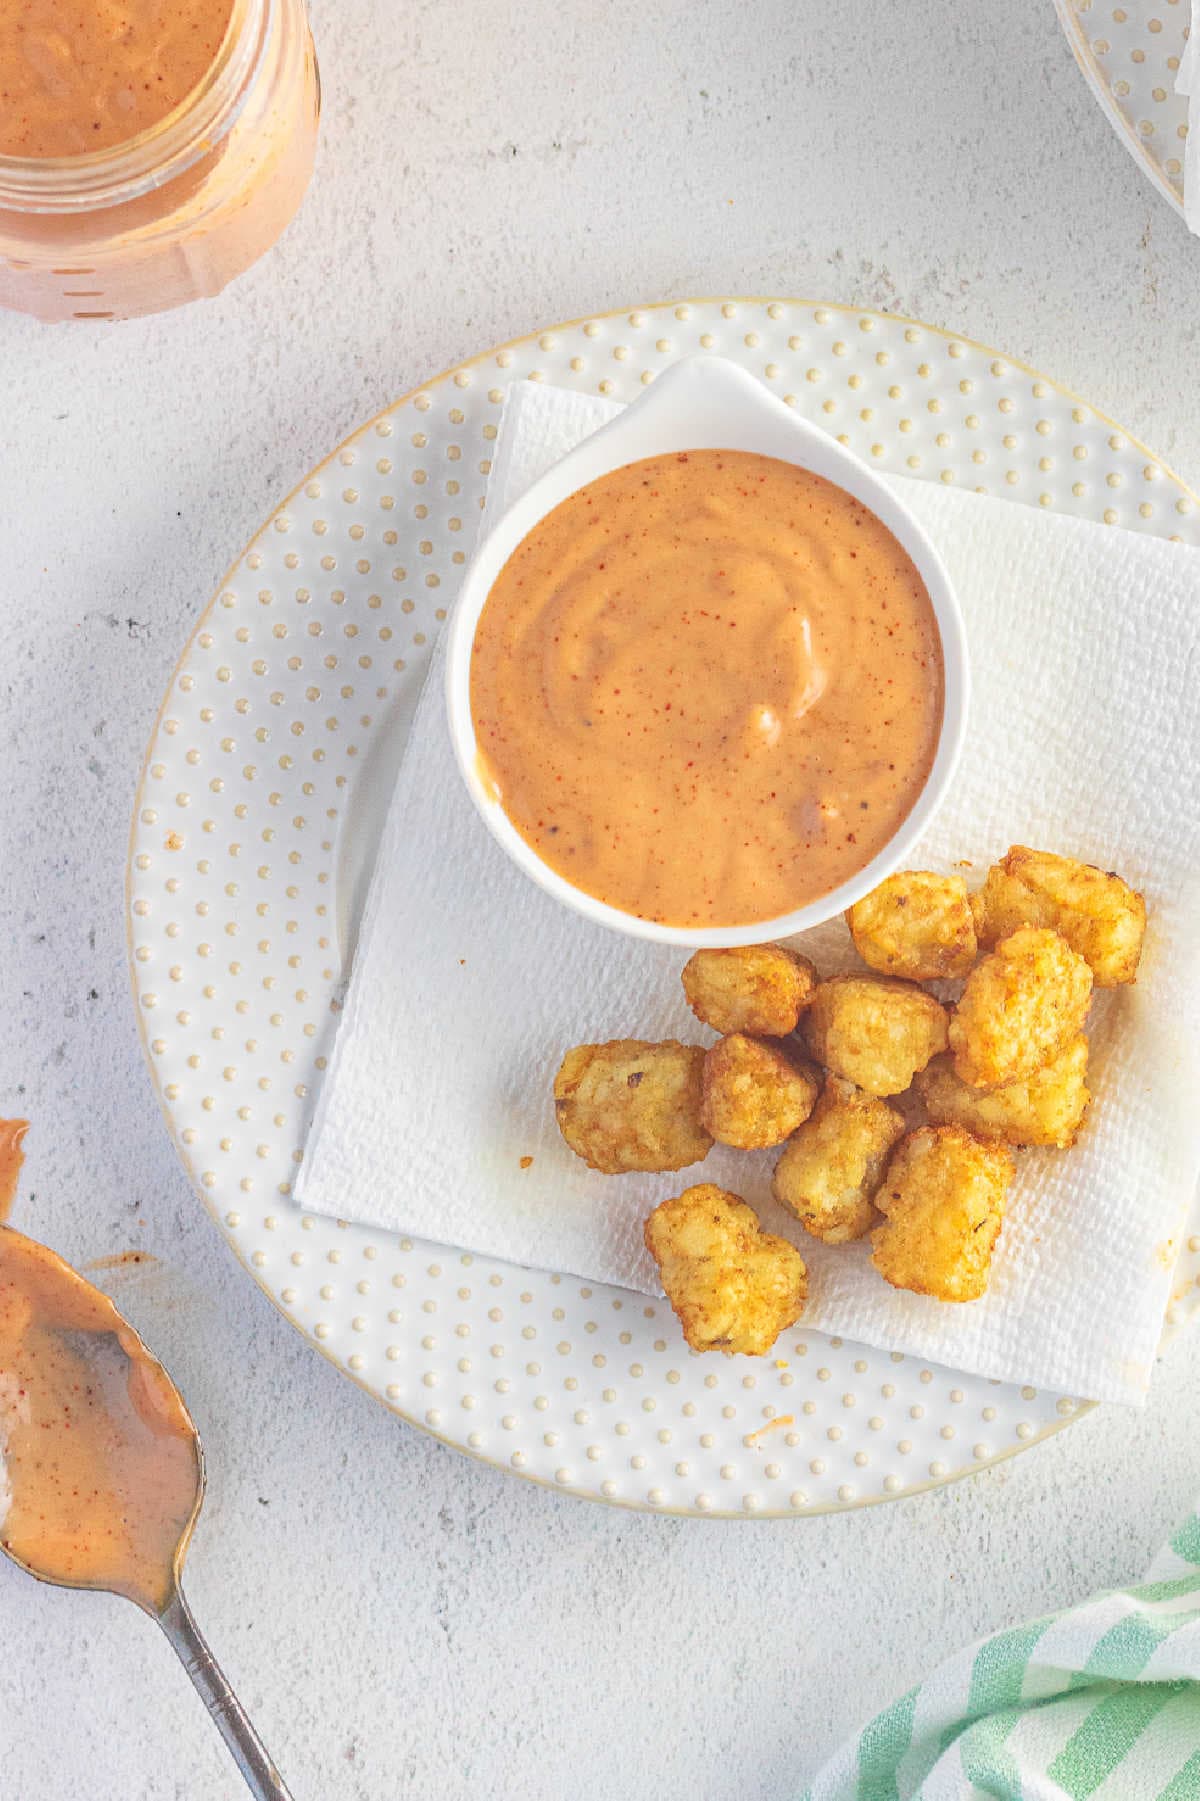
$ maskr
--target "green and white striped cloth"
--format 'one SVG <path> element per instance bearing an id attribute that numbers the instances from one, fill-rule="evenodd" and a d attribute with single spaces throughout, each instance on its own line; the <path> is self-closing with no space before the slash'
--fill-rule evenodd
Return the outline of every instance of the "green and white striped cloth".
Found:
<path id="1" fill-rule="evenodd" d="M 1198 1511 L 1180 1528 L 1140 1586 L 1105 1594 L 1077 1607 L 992 1636 L 956 1655 L 876 1717 L 826 1765 L 805 1793 L 807 1801 L 1084 1801 L 1200 1801 L 1200 1516 Z"/>

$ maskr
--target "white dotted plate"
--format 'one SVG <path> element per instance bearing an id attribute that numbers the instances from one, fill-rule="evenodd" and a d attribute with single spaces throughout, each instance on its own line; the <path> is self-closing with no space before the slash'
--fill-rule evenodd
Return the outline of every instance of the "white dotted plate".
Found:
<path id="1" fill-rule="evenodd" d="M 170 683 L 143 770 L 131 841 L 128 895 L 133 984 L 148 1057 L 182 1161 L 238 1258 L 297 1328 L 370 1393 L 446 1442 L 525 1476 L 630 1506 L 731 1515 L 812 1513 L 913 1492 L 1010 1454 L 1061 1426 L 1086 1402 L 962 1375 L 811 1332 L 789 1332 L 768 1359 L 690 1357 L 665 1302 L 300 1213 L 288 1197 L 332 1037 L 381 814 L 428 659 L 475 531 L 504 391 L 516 379 L 545 380 L 627 401 L 676 357 L 705 347 L 733 357 L 809 418 L 881 466 L 1194 543 L 1200 532 L 1194 497 L 1146 448 L 1051 382 L 979 345 L 903 319 L 794 301 L 737 300 L 664 305 L 561 326 L 486 354 L 430 382 L 360 429 L 292 494 L 235 565 L 203 615 Z M 1200 1237 L 1192 1238 L 1181 1276 L 1194 1306 Z"/>
<path id="2" fill-rule="evenodd" d="M 1094 94 L 1127 148 L 1168 202 L 1182 215 L 1184 142 L 1187 136 L 1188 106 L 1186 97 L 1175 94 L 1174 82 L 1190 24 L 1189 0 L 1126 0 L 1120 5 L 1107 0 L 1055 0 L 1056 9 L 1073 53 Z"/>

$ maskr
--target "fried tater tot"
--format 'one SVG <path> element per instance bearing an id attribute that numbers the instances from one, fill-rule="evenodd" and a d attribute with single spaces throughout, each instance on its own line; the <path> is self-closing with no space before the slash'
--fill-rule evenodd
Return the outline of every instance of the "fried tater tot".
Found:
<path id="1" fill-rule="evenodd" d="M 1080 1033 L 1049 1063 L 1026 1079 L 987 1091 L 970 1086 L 958 1078 L 950 1054 L 941 1055 L 916 1077 L 916 1088 L 932 1123 L 959 1125 L 981 1139 L 1015 1146 L 1069 1148 L 1075 1141 L 1091 1097 L 1087 1087 L 1088 1039 Z"/>
<path id="2" fill-rule="evenodd" d="M 872 1263 L 890 1285 L 953 1303 L 978 1299 L 987 1289 L 994 1245 L 1001 1230 L 1008 1187 L 1014 1172 L 1013 1155 L 1003 1146 L 982 1143 L 957 1126 L 922 1127 L 904 1137 L 894 1152 L 875 1200 L 886 1221 L 872 1233 Z"/>
<path id="3" fill-rule="evenodd" d="M 875 1218 L 873 1199 L 883 1177 L 888 1155 L 905 1130 L 904 1119 L 884 1102 L 834 1075 L 828 1075 L 813 1113 L 790 1138 L 774 1171 L 774 1196 L 792 1212 L 809 1233 L 827 1243 L 841 1243 L 864 1236 Z"/>
<path id="4" fill-rule="evenodd" d="M 736 1033 L 726 1036 L 706 1053 L 703 1070 L 701 1124 L 717 1142 L 740 1149 L 760 1149 L 782 1143 L 811 1113 L 819 1090 L 819 1080 L 811 1068 L 801 1063 L 785 1045 Z"/>
<path id="5" fill-rule="evenodd" d="M 564 1057 L 553 1084 L 558 1127 L 570 1148 L 593 1168 L 607 1174 L 677 1170 L 705 1158 L 713 1141 L 700 1122 L 704 1050 L 672 1040 L 656 1043 L 628 1039 L 573 1047 Z"/>
<path id="6" fill-rule="evenodd" d="M 744 1033 L 765 1037 L 783 1037 L 793 1032 L 817 982 L 813 965 L 800 954 L 773 944 L 722 949 L 703 949 L 693 954 L 681 974 L 687 1002 L 699 1019 L 721 1034 Z"/>
<path id="7" fill-rule="evenodd" d="M 699 1184 L 660 1204 L 644 1223 L 645 1245 L 659 1268 L 664 1291 L 681 1324 L 686 1341 L 694 1350 L 761 1355 L 769 1350 L 780 1333 L 799 1319 L 807 1296 L 807 1270 L 800 1253 L 784 1239 L 762 1232 L 755 1214 L 740 1197 L 711 1184 Z"/>
<path id="8" fill-rule="evenodd" d="M 877 1097 L 900 1093 L 910 1085 L 914 1074 L 947 1046 L 947 1011 L 930 995 L 909 982 L 875 976 L 839 975 L 819 984 L 802 1022 L 802 1034 L 811 1056 L 828 1069 Z"/>
<path id="9" fill-rule="evenodd" d="M 949 1036 L 957 1076 L 973 1088 L 993 1089 L 1026 1079 L 1055 1059 L 1066 1043 L 1080 1031 L 1090 1003 L 1093 976 L 1087 964 L 1058 933 L 1046 928 L 1023 927 L 1004 939 L 972 970 L 950 1021 Z"/>
<path id="10" fill-rule="evenodd" d="M 892 875 L 860 901 L 851 906 L 845 915 L 857 953 L 870 967 L 885 974 L 922 981 L 966 976 L 977 955 L 975 925 L 962 876 L 945 876 L 926 871 L 908 871 Z"/>
<path id="11" fill-rule="evenodd" d="M 1146 923 L 1145 899 L 1115 874 L 1066 857 L 1014 845 L 989 871 L 977 900 L 978 937 L 982 946 L 990 947 L 1023 925 L 1054 928 L 1089 965 L 1097 987 L 1112 987 L 1135 982 Z"/>

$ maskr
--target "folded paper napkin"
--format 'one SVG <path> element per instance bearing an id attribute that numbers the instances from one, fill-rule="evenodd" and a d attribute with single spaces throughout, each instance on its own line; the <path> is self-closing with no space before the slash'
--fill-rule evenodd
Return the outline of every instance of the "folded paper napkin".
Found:
<path id="1" fill-rule="evenodd" d="M 305 1207 L 471 1248 L 522 1264 L 660 1292 L 641 1238 L 644 1217 L 661 1198 L 703 1179 L 737 1190 L 801 1246 L 811 1273 L 805 1324 L 976 1372 L 1098 1398 L 1139 1401 L 1147 1386 L 1200 1162 L 1200 960 L 1196 948 L 1200 788 L 1195 696 L 1200 665 L 1200 556 L 1181 546 L 903 479 L 895 486 L 942 550 L 966 613 L 975 685 L 968 745 L 952 792 L 920 849 L 920 865 L 948 867 L 969 858 L 977 873 L 1016 841 L 1117 867 L 1148 896 L 1151 923 L 1138 986 L 1098 997 L 1092 1017 L 1094 1109 L 1073 1152 L 1023 1154 L 987 1297 L 961 1307 L 889 1289 L 869 1264 L 869 1243 L 830 1248 L 806 1238 L 768 1196 L 774 1153 L 745 1155 L 717 1147 L 703 1164 L 677 1175 L 602 1177 L 577 1160 L 558 1136 L 551 1095 L 554 1072 L 568 1045 L 623 1036 L 709 1041 L 682 1001 L 680 952 L 607 932 L 556 903 L 512 866 L 479 819 L 457 773 L 446 726 L 440 658 L 435 658 L 390 806 L 341 1022 L 296 1190 Z M 524 383 L 510 393 L 487 502 L 492 517 L 615 409 L 600 400 Z M 841 923 L 800 940 L 824 972 L 852 963 Z"/>
<path id="2" fill-rule="evenodd" d="M 1188 98 L 1188 132 L 1184 149 L 1184 212 L 1187 225 L 1194 232 L 1200 232 L 1200 0 L 1191 0 L 1189 34 L 1176 72 L 1175 90 Z"/>

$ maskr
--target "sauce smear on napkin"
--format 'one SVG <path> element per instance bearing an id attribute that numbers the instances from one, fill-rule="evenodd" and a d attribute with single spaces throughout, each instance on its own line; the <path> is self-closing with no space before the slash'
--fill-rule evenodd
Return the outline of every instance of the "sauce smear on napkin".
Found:
<path id="1" fill-rule="evenodd" d="M 648 458 L 611 473 L 570 496 L 527 535 L 502 570 L 482 610 L 473 648 L 470 703 L 482 762 L 507 815 L 541 859 L 576 887 L 626 913 L 674 926 L 730 925 L 772 920 L 832 891 L 881 852 L 913 807 L 932 766 L 943 716 L 943 652 L 932 604 L 916 566 L 882 521 L 844 490 L 789 463 L 756 454 L 707 450 Z"/>
<path id="2" fill-rule="evenodd" d="M 54 1581 L 110 1589 L 157 1613 L 170 1598 L 175 1553 L 193 1518 L 200 1497 L 200 1463 L 193 1425 L 170 1379 L 107 1299 L 47 1248 L 8 1228 L 0 1228 L 0 1544 L 37 1573 Z"/>

